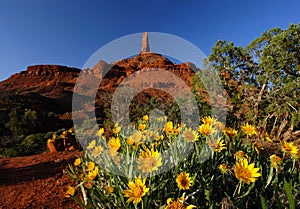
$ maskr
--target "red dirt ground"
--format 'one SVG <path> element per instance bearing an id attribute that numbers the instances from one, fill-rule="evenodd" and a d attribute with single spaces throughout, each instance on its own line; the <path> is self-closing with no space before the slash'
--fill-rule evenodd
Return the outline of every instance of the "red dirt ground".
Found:
<path id="1" fill-rule="evenodd" d="M 53 153 L 47 152 L 37 155 L 24 157 L 8 158 L 0 158 L 0 209 L 32 209 L 36 208 L 43 209 L 50 208 L 48 209 L 75 208 L 73 209 L 80 208 L 74 201 L 68 198 L 65 198 L 65 192 L 69 185 L 73 185 L 73 181 L 66 173 L 67 165 L 74 162 L 74 159 L 82 155 L 82 152 L 78 151 L 70 152 Z"/>

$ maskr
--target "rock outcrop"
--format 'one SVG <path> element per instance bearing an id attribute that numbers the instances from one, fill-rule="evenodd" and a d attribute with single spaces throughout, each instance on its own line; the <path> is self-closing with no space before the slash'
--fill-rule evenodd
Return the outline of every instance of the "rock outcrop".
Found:
<path id="1" fill-rule="evenodd" d="M 47 144 L 47 146 L 50 152 L 54 152 L 69 151 L 80 150 L 81 148 L 80 144 L 79 143 L 76 139 L 74 134 L 72 133 L 72 129 L 65 131 L 59 136 L 57 136 L 54 134 L 51 139 L 48 139 Z"/>
<path id="2" fill-rule="evenodd" d="M 77 74 L 80 72 L 80 69 L 57 65 L 35 65 L 33 66 L 28 66 L 27 69 L 24 74 L 26 76 L 53 76 L 58 77 L 62 75 L 66 76 L 74 74 L 74 73 Z"/>

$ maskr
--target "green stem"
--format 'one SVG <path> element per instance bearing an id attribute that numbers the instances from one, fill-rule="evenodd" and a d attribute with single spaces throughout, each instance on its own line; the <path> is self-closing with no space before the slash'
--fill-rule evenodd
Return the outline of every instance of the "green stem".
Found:
<path id="1" fill-rule="evenodd" d="M 241 186 L 241 182 L 240 180 L 233 194 L 233 197 L 235 197 L 237 191 L 238 195 L 237 193 L 238 196 L 240 194 Z"/>
<path id="2" fill-rule="evenodd" d="M 238 191 L 238 195 L 240 195 L 241 188 L 242 186 L 242 182 L 240 180 L 240 183 Z"/>
<path id="3" fill-rule="evenodd" d="M 85 192 L 83 184 L 81 184 L 80 187 L 82 192 L 85 205 L 87 205 L 87 199 L 86 192 Z"/>
<path id="4" fill-rule="evenodd" d="M 295 166 L 295 158 L 293 158 L 293 163 L 291 171 L 291 175 L 293 173 Z"/>

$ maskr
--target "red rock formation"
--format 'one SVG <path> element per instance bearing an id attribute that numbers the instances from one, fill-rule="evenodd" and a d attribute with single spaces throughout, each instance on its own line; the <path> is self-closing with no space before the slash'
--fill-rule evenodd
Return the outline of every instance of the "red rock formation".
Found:
<path id="1" fill-rule="evenodd" d="M 107 63 L 103 61 L 99 61 L 93 68 L 81 70 L 76 68 L 70 68 L 65 66 L 53 65 L 41 65 L 29 66 L 27 70 L 16 74 L 4 81 L 0 82 L 0 109 L 5 110 L 7 118 L 8 113 L 13 107 L 33 109 L 46 115 L 50 112 L 54 112 L 52 119 L 47 118 L 47 124 L 46 129 L 55 130 L 60 127 L 66 127 L 65 123 L 70 124 L 67 126 L 72 126 L 72 122 L 69 117 L 64 117 L 65 114 L 69 115 L 72 111 L 72 100 L 74 87 L 79 75 L 81 80 L 84 85 L 78 86 L 76 92 L 88 96 L 93 96 L 96 88 L 97 94 L 96 100 L 97 110 L 101 109 L 106 101 L 103 96 L 111 97 L 118 86 L 123 84 L 124 79 L 136 73 L 146 72 L 148 70 L 154 68 L 167 71 L 172 73 L 184 81 L 185 85 L 190 87 L 190 81 L 196 67 L 191 63 L 187 63 L 175 64 L 165 57 L 159 54 L 149 52 L 145 53 L 141 53 L 133 57 L 125 59 L 112 63 Z M 168 88 L 178 88 L 167 76 L 164 82 L 158 82 L 155 84 L 150 84 L 146 76 L 141 82 L 143 86 L 149 88 L 144 91 L 145 95 L 139 93 L 141 102 L 147 98 L 156 97 L 165 100 L 171 99 L 170 95 L 161 91 L 155 89 L 159 87 Z M 81 115 L 79 111 L 72 114 Z M 93 101 L 88 106 L 94 106 Z M 202 98 L 208 98 L 205 94 Z M 83 114 L 82 118 L 86 117 Z"/>

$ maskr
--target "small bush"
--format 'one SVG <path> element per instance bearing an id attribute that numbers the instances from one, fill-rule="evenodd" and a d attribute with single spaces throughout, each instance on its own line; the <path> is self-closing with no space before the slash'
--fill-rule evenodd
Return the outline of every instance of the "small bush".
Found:
<path id="1" fill-rule="evenodd" d="M 27 155 L 40 153 L 46 149 L 46 141 L 44 136 L 46 136 L 43 134 L 33 134 L 26 136 L 24 140 L 21 143 L 22 155 Z"/>
<path id="2" fill-rule="evenodd" d="M 14 157 L 19 156 L 20 152 L 19 154 L 20 150 L 19 149 L 15 147 L 10 147 L 12 148 L 0 148 L 0 157 Z"/>

